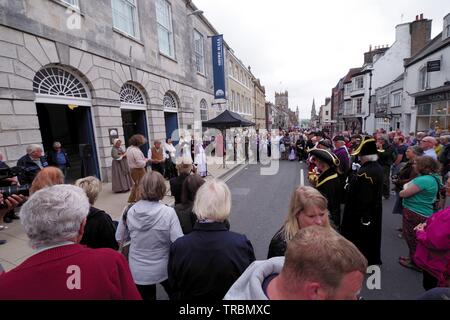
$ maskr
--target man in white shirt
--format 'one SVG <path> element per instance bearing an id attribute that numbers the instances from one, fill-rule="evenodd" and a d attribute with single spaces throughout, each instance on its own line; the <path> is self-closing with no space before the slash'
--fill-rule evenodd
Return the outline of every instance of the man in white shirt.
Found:
<path id="1" fill-rule="evenodd" d="M 424 156 L 428 156 L 434 158 L 432 159 L 437 160 L 437 155 L 434 149 L 437 143 L 436 139 L 430 136 L 425 136 L 420 142 L 420 146 L 424 151 Z"/>

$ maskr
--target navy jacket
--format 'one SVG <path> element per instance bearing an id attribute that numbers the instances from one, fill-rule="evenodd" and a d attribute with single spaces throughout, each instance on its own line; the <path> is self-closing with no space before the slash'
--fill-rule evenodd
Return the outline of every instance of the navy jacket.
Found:
<path id="1" fill-rule="evenodd" d="M 172 292 L 171 299 L 176 300 L 187 300 L 218 301 L 222 299 L 234 283 L 255 259 L 252 245 L 246 236 L 228 231 L 226 225 L 222 223 L 196 223 L 193 232 L 176 240 L 171 246 L 168 267 L 168 277 Z"/>
<path id="2" fill-rule="evenodd" d="M 20 184 L 31 184 L 38 173 L 41 169 L 36 163 L 32 161 L 31 157 L 28 155 L 26 155 L 21 158 L 17 161 L 17 166 L 22 167 L 26 170 L 26 172 L 23 176 L 17 177 L 19 178 Z M 41 157 L 40 159 L 43 167 L 48 167 L 48 163 L 45 157 Z"/>

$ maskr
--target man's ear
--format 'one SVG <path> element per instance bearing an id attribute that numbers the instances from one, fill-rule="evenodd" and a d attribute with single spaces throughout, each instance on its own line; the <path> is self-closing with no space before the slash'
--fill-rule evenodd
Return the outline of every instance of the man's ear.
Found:
<path id="1" fill-rule="evenodd" d="M 78 234 L 77 243 L 80 243 L 82 238 L 83 238 L 85 228 L 87 220 L 88 219 L 84 219 L 80 226 L 80 228 Z"/>
<path id="2" fill-rule="evenodd" d="M 309 301 L 310 300 L 326 300 L 326 293 L 319 283 L 317 282 L 307 282 L 304 288 L 305 288 L 305 293 Z"/>

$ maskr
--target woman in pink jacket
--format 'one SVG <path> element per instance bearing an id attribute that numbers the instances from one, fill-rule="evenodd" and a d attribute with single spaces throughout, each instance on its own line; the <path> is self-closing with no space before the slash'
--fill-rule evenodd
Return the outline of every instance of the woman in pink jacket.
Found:
<path id="1" fill-rule="evenodd" d="M 445 209 L 434 214 L 423 224 L 416 226 L 417 247 L 414 258 L 414 262 L 423 269 L 423 286 L 427 291 L 436 287 L 450 287 L 450 207 Z"/>

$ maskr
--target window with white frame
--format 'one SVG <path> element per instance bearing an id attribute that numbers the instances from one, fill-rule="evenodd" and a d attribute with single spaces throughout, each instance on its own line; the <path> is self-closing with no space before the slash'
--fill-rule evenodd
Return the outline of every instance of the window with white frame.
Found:
<path id="1" fill-rule="evenodd" d="M 357 98 L 353 100 L 353 106 L 355 111 L 356 109 L 356 114 L 361 114 L 362 112 L 362 100 L 364 99 L 360 98 Z"/>
<path id="2" fill-rule="evenodd" d="M 241 94 L 237 93 L 236 108 L 236 112 L 242 113 L 240 112 L 242 112 L 241 105 L 241 100 L 240 95 Z"/>
<path id="3" fill-rule="evenodd" d="M 63 2 L 67 4 L 71 5 L 71 6 L 79 9 L 79 4 L 78 0 L 60 0 Z"/>
<path id="4" fill-rule="evenodd" d="M 204 38 L 202 34 L 201 34 L 196 30 L 194 30 L 194 34 L 195 52 L 195 57 L 196 71 L 202 74 L 204 74 L 205 69 L 204 64 Z"/>
<path id="5" fill-rule="evenodd" d="M 344 95 L 350 95 L 350 94 L 352 90 L 352 83 L 347 83 L 346 85 L 345 83 L 344 90 Z"/>
<path id="6" fill-rule="evenodd" d="M 364 88 L 364 78 L 365 77 L 361 76 L 354 79 L 354 90 L 359 90 Z"/>
<path id="7" fill-rule="evenodd" d="M 402 94 L 401 92 L 396 92 L 392 94 L 392 107 L 397 107 L 401 106 Z"/>
<path id="8" fill-rule="evenodd" d="M 138 20 L 136 0 L 111 0 L 112 5 L 113 27 L 133 37 L 138 37 Z"/>
<path id="9" fill-rule="evenodd" d="M 174 45 L 173 29 L 172 20 L 171 6 L 169 2 L 165 0 L 156 0 L 156 12 L 158 32 L 159 48 L 160 52 L 168 57 L 175 58 Z"/>
<path id="10" fill-rule="evenodd" d="M 231 89 L 230 103 L 230 107 L 233 112 L 235 109 L 236 95 L 234 91 L 232 90 Z"/>
<path id="11" fill-rule="evenodd" d="M 208 105 L 206 101 L 207 100 L 202 99 L 200 103 L 200 112 L 201 120 L 203 121 L 207 121 L 208 119 Z"/>
<path id="12" fill-rule="evenodd" d="M 428 75 L 427 68 L 425 65 L 419 72 L 419 89 L 422 90 L 426 90 L 428 87 L 429 83 L 429 79 Z"/>

